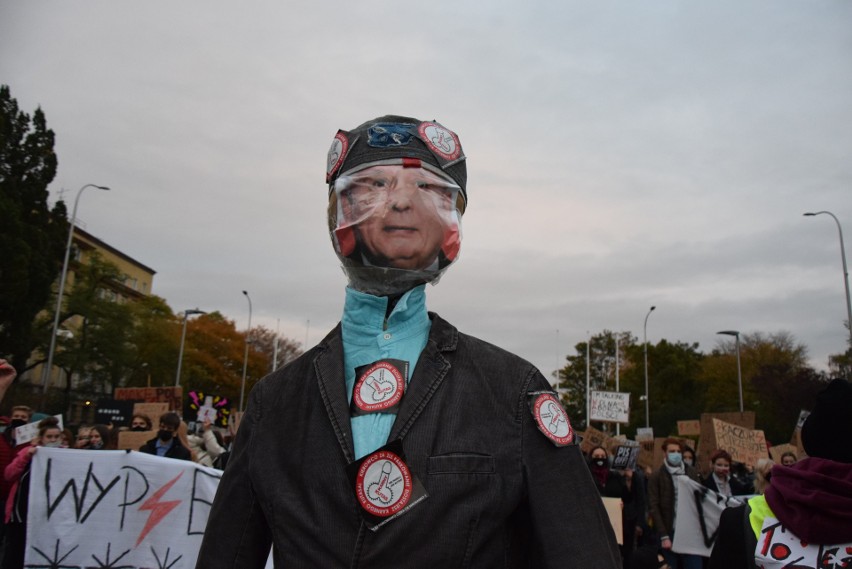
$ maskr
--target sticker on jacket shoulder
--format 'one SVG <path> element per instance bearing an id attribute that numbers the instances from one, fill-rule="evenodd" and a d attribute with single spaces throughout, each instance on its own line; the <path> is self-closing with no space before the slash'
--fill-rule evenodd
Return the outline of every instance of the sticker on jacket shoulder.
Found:
<path id="1" fill-rule="evenodd" d="M 529 394 L 529 404 L 531 412 L 539 430 L 556 446 L 568 446 L 574 442 L 574 431 L 571 425 L 567 414 L 556 396 L 551 392 L 534 392 Z"/>
<path id="2" fill-rule="evenodd" d="M 375 531 L 385 524 L 408 511 L 428 496 L 425 489 L 407 465 L 400 440 L 396 440 L 349 465 L 349 474 L 354 486 L 355 496 L 363 517 L 371 530 Z"/>
<path id="3" fill-rule="evenodd" d="M 351 417 L 373 413 L 396 413 L 404 393 L 408 374 L 408 362 L 394 359 L 386 359 L 356 368 L 355 373 L 356 378 L 350 408 Z"/>

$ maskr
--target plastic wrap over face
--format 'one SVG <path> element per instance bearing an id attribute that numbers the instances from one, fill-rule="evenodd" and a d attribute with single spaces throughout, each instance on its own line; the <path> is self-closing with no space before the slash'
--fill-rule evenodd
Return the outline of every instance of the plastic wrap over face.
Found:
<path id="1" fill-rule="evenodd" d="M 446 177 L 426 168 L 397 165 L 373 165 L 341 176 L 335 181 L 329 208 L 332 240 L 350 284 L 356 290 L 379 296 L 399 294 L 423 283 L 436 283 L 448 266 L 458 258 L 461 238 L 460 214 L 458 209 L 460 188 Z"/>

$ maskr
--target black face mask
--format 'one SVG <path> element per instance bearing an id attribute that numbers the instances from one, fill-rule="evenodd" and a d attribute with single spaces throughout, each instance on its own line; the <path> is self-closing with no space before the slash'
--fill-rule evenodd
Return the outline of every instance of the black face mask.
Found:
<path id="1" fill-rule="evenodd" d="M 27 422 L 21 419 L 15 419 L 11 420 L 6 430 L 13 431 L 17 428 L 26 424 L 27 424 Z"/>
<path id="2" fill-rule="evenodd" d="M 592 462 L 597 467 L 601 468 L 605 466 L 608 460 L 601 458 L 598 459 L 593 459 Z"/>
<path id="3" fill-rule="evenodd" d="M 163 430 L 159 430 L 158 433 L 158 437 L 161 441 L 166 442 L 167 442 L 171 441 L 174 435 L 175 434 L 171 431 Z"/>
<path id="4" fill-rule="evenodd" d="M 146 431 L 147 429 L 143 426 L 134 426 L 129 430 L 138 432 L 141 431 Z"/>

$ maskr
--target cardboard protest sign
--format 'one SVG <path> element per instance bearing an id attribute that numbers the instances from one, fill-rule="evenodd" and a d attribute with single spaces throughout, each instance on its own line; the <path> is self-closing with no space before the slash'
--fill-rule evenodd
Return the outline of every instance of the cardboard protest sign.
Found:
<path id="1" fill-rule="evenodd" d="M 762 430 L 749 429 L 717 419 L 713 419 L 716 448 L 724 449 L 731 454 L 732 460 L 754 466 L 759 458 L 769 458 L 768 450 L 764 434 Z"/>
<path id="2" fill-rule="evenodd" d="M 755 425 L 755 416 L 754 412 L 748 411 L 743 413 L 736 412 L 716 413 L 702 413 L 700 418 L 701 426 L 701 433 L 698 446 L 696 450 L 696 464 L 700 469 L 702 476 L 708 476 L 710 469 L 709 457 L 716 448 L 715 431 L 713 425 L 714 418 L 750 429 L 754 429 Z"/>
<path id="3" fill-rule="evenodd" d="M 654 440 L 654 435 L 652 426 L 645 428 L 637 428 L 635 440 L 639 442 L 652 441 Z"/>
<path id="4" fill-rule="evenodd" d="M 97 407 L 95 413 L 95 424 L 112 425 L 112 427 L 129 426 L 134 408 L 134 403 L 131 401 L 127 401 L 111 399 L 101 399 L 97 401 Z"/>
<path id="5" fill-rule="evenodd" d="M 607 434 L 592 427 L 588 427 L 584 433 L 581 445 L 581 451 L 586 454 L 590 453 L 593 448 L 597 446 L 603 446 L 604 448 L 608 448 L 608 440 L 609 438 Z"/>
<path id="6" fill-rule="evenodd" d="M 29 443 L 38 436 L 38 427 L 39 421 L 35 421 L 18 427 L 15 431 L 15 442 L 16 446 Z M 59 422 L 58 426 L 60 430 L 64 429 L 62 415 L 53 415 Z"/>
<path id="7" fill-rule="evenodd" d="M 788 452 L 792 452 L 798 459 L 802 458 L 799 449 L 795 446 L 791 444 L 783 444 L 779 445 L 776 445 L 769 448 L 769 454 L 773 461 L 780 464 L 782 455 Z"/>
<path id="8" fill-rule="evenodd" d="M 676 476 L 677 492 L 674 538 L 672 549 L 675 553 L 699 555 L 705 557 L 709 557 L 716 538 L 721 514 L 725 508 L 741 505 L 740 499 L 724 496 L 692 480 L 687 476 Z"/>
<path id="9" fill-rule="evenodd" d="M 169 412 L 169 403 L 152 403 L 138 402 L 134 404 L 133 414 L 140 414 L 146 416 L 152 420 L 152 424 L 155 428 L 159 422 L 159 417 L 168 412 Z"/>
<path id="10" fill-rule="evenodd" d="M 629 401 L 630 393 L 626 392 L 591 391 L 590 402 L 590 420 L 594 421 L 624 423 L 625 424 L 629 422 Z"/>
<path id="11" fill-rule="evenodd" d="M 180 413 L 182 410 L 182 387 L 158 387 L 156 388 L 116 388 L 114 391 L 114 398 L 120 400 L 129 400 L 153 403 L 168 403 L 168 411 L 175 411 Z"/>
<path id="12" fill-rule="evenodd" d="M 603 504 L 616 537 L 616 540 L 619 545 L 623 545 L 623 535 L 622 512 L 623 507 L 621 498 L 602 497 Z"/>
<path id="13" fill-rule="evenodd" d="M 631 445 L 619 445 L 613 454 L 613 458 L 612 469 L 619 470 L 631 469 L 635 471 L 641 448 L 638 443 Z"/>
<path id="14" fill-rule="evenodd" d="M 688 420 L 684 421 L 677 421 L 678 431 L 678 436 L 699 436 L 701 433 L 701 427 L 700 420 Z"/>
<path id="15" fill-rule="evenodd" d="M 148 441 L 156 437 L 157 437 L 157 431 L 122 431 L 118 433 L 118 441 L 117 448 L 120 450 L 138 450 Z"/>

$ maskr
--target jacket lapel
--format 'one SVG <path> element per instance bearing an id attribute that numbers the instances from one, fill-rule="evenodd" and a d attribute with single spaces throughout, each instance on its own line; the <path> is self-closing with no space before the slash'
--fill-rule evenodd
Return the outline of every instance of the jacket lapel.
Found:
<path id="1" fill-rule="evenodd" d="M 317 375 L 319 391 L 329 419 L 347 463 L 354 461 L 354 450 L 350 419 L 349 406 L 345 389 L 343 362 L 343 349 L 340 324 L 319 344 L 323 348 L 314 360 L 314 367 Z"/>
<path id="2" fill-rule="evenodd" d="M 408 387 L 408 391 L 404 396 L 397 416 L 388 439 L 389 441 L 405 437 L 415 421 L 428 404 L 434 394 L 440 386 L 449 372 L 451 365 L 442 352 L 455 350 L 457 343 L 457 330 L 434 313 L 428 313 L 432 322 L 428 341 L 418 360 Z"/>

